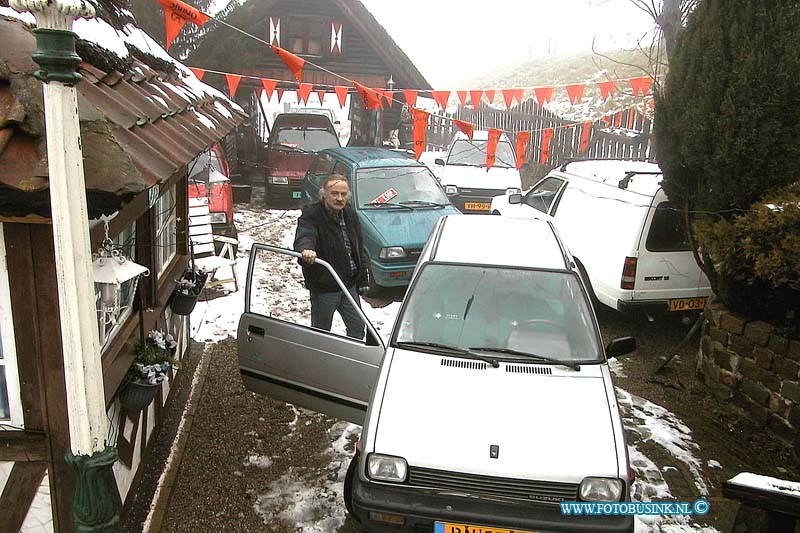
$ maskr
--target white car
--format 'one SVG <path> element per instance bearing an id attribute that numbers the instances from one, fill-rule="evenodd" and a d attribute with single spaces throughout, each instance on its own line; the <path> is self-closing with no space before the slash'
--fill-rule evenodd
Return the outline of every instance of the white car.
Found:
<path id="1" fill-rule="evenodd" d="M 486 168 L 486 147 L 489 133 L 485 130 L 474 131 L 473 141 L 460 131 L 454 138 L 449 148 L 446 158 L 435 159 L 434 173 L 440 181 L 452 203 L 464 213 L 489 214 L 491 200 L 495 195 L 517 193 L 521 191 L 521 179 L 519 171 L 515 168 L 516 160 L 515 151 L 505 134 L 501 135 L 496 150 L 496 160 L 491 168 Z"/>
<path id="2" fill-rule="evenodd" d="M 251 311 L 249 291 L 238 331 L 238 355 L 243 382 L 248 389 L 364 425 L 344 483 L 346 507 L 370 531 L 633 531 L 633 516 L 570 516 L 561 514 L 559 502 L 627 501 L 632 481 L 624 432 L 607 359 L 636 350 L 633 337 L 618 338 L 604 348 L 586 288 L 568 252 L 549 221 L 460 216 L 441 218 L 423 251 L 386 347 L 278 320 Z M 296 256 L 295 252 L 254 243 L 251 254 L 278 252 Z M 379 338 L 367 320 L 368 337 Z M 255 263 L 252 254 L 247 290 Z"/>
<path id="3" fill-rule="evenodd" d="M 695 312 L 703 308 L 712 292 L 709 280 L 697 264 L 690 247 L 682 212 L 670 203 L 661 186 L 663 176 L 658 164 L 631 160 L 584 160 L 567 163 L 551 172 L 523 194 L 500 195 L 492 199 L 491 213 L 509 217 L 522 218 L 539 217 L 543 213 L 552 216 L 578 267 L 587 278 L 593 299 L 623 313 L 641 312 L 651 316 L 665 312 Z"/>

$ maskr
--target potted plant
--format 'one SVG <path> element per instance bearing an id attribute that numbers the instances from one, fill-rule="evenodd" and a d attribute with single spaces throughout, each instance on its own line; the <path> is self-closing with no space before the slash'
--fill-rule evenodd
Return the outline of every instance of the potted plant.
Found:
<path id="1" fill-rule="evenodd" d="M 171 297 L 170 305 L 173 313 L 179 315 L 188 315 L 193 311 L 197 300 L 205 284 L 208 277 L 208 272 L 191 269 L 187 269 L 176 282 L 175 288 Z"/>
<path id="2" fill-rule="evenodd" d="M 144 409 L 152 402 L 161 384 L 168 379 L 170 368 L 178 366 L 174 357 L 177 347 L 177 343 L 171 335 L 159 330 L 151 330 L 144 341 L 137 346 L 135 359 L 126 376 L 119 394 L 120 403 L 129 410 L 136 411 Z"/>

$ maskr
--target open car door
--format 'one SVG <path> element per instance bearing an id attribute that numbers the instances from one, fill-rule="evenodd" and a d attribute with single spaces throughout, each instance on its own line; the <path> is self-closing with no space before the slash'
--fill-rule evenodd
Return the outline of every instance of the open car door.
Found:
<path id="1" fill-rule="evenodd" d="M 372 389 L 378 376 L 378 368 L 385 350 L 382 339 L 359 307 L 355 306 L 366 326 L 367 338 L 375 339 L 368 343 L 273 316 L 275 291 L 270 292 L 265 283 L 254 283 L 254 273 L 274 267 L 274 253 L 299 258 L 302 254 L 282 248 L 255 243 L 251 247 L 246 286 L 245 309 L 238 326 L 237 347 L 240 371 L 244 385 L 249 390 L 332 416 L 362 425 Z M 355 304 L 334 270 L 327 262 L 317 258 L 316 262 L 329 270 L 348 298 Z M 272 256 L 272 264 L 265 260 L 266 256 Z M 298 265 L 295 261 L 286 257 L 286 261 Z M 283 267 L 278 271 L 289 271 Z"/>

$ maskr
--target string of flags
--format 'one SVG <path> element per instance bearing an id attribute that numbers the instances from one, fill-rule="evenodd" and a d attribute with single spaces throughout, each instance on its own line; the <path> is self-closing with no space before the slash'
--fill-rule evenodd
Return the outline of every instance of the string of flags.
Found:
<path id="1" fill-rule="evenodd" d="M 453 91 L 463 107 L 468 100 L 476 110 L 485 96 L 491 105 L 499 91 L 508 110 L 512 108 L 514 101 L 521 105 L 526 92 L 533 95 L 540 107 L 551 101 L 556 88 L 563 88 L 573 106 L 582 100 L 587 83 L 520 88 L 421 91 L 417 89 L 401 89 L 397 90 L 368 87 L 298 56 L 274 43 L 269 43 L 238 28 L 232 26 L 179 0 L 155 0 L 163 7 L 166 31 L 166 46 L 168 50 L 187 21 L 201 28 L 211 18 L 270 47 L 293 75 L 296 82 L 257 77 L 194 67 L 189 67 L 197 78 L 202 80 L 207 71 L 224 75 L 231 99 L 235 96 L 242 78 L 259 79 L 268 100 L 275 91 L 279 102 L 285 89 L 277 85 L 296 85 L 297 100 L 306 104 L 312 91 L 316 91 L 321 103 L 325 94 L 332 91 L 336 94 L 341 107 L 345 106 L 350 87 L 343 85 L 328 85 L 307 83 L 303 82 L 303 68 L 307 64 L 341 79 L 348 83 L 359 94 L 367 109 L 382 109 L 385 103 L 390 108 L 394 102 L 408 106 L 412 113 L 414 154 L 418 160 L 424 150 L 429 120 L 431 116 L 450 121 L 472 141 L 474 125 L 466 121 L 431 113 L 415 107 L 420 92 L 429 93 L 444 114 Z M 519 169 L 526 160 L 526 153 L 533 131 L 509 132 L 515 135 L 517 159 L 516 165 Z M 640 96 L 645 97 L 650 93 L 654 80 L 648 76 L 618 80 L 629 83 L 634 97 Z M 486 164 L 487 170 L 494 164 L 497 144 L 504 130 L 489 127 L 486 149 L 487 157 Z M 541 128 L 541 150 L 540 163 L 546 163 L 549 158 L 549 149 L 556 127 Z M 596 83 L 602 100 L 606 101 L 617 93 L 617 80 L 608 80 Z M 592 122 L 583 122 L 580 141 L 581 151 L 585 151 L 588 146 Z M 612 118 L 607 115 L 600 121 L 619 128 L 623 112 L 617 112 Z M 572 128 L 580 123 L 563 125 L 559 128 Z M 402 92 L 404 101 L 399 101 L 394 96 Z M 649 98 L 645 102 L 652 110 L 653 99 Z M 633 114 L 629 112 L 629 128 Z"/>

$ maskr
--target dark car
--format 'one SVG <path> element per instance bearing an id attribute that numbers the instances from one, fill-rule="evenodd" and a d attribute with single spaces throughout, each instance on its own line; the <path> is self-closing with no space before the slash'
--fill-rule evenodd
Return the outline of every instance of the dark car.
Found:
<path id="1" fill-rule="evenodd" d="M 272 127 L 266 150 L 265 192 L 267 205 L 271 207 L 298 207 L 301 197 L 302 181 L 311 162 L 319 151 L 329 148 L 340 147 L 338 136 L 328 116 L 322 114 L 302 113 L 283 113 L 276 117 Z"/>

